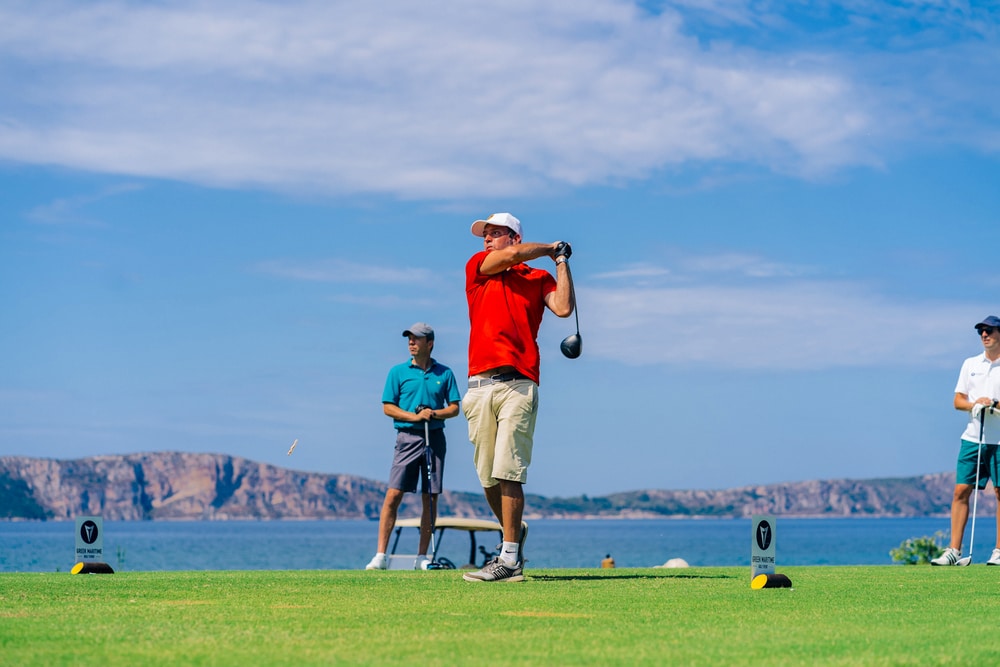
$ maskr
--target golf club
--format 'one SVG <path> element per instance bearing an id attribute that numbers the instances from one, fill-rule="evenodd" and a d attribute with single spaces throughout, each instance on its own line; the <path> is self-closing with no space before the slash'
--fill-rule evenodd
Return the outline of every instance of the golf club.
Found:
<path id="1" fill-rule="evenodd" d="M 959 559 L 955 564 L 959 566 L 967 566 L 971 564 L 972 560 L 974 544 L 978 494 L 978 490 L 980 467 L 981 454 L 984 438 L 984 430 L 986 411 L 985 407 L 980 413 L 980 429 L 979 444 L 977 452 L 976 474 L 976 478 L 973 495 L 972 524 L 970 538 L 970 544 L 969 555 Z"/>
<path id="2" fill-rule="evenodd" d="M 425 442 L 424 492 L 429 496 L 429 502 L 431 506 L 430 545 L 430 552 L 432 555 L 436 553 L 434 542 L 435 518 L 436 514 L 433 495 L 431 491 L 431 485 L 430 474 L 433 468 L 433 455 L 430 444 L 429 429 L 429 420 L 424 420 Z M 419 405 L 416 410 L 417 414 L 431 407 L 424 405 Z"/>
<path id="3" fill-rule="evenodd" d="M 560 349 L 564 356 L 570 359 L 574 359 L 579 357 L 582 351 L 582 339 L 579 330 L 579 324 L 577 308 L 574 305 L 574 312 L 576 320 L 576 333 L 566 337 L 560 344 Z"/>
<path id="4" fill-rule="evenodd" d="M 576 333 L 566 337 L 560 344 L 560 349 L 563 355 L 570 359 L 575 359 L 579 357 L 582 352 L 582 340 L 579 329 L 578 309 L 575 296 L 575 288 L 572 293 L 574 306 L 574 313 L 576 325 Z M 556 252 L 557 257 L 561 255 L 566 258 L 567 271 L 569 269 L 568 259 L 572 253 L 571 246 L 567 243 L 561 242 Z"/>

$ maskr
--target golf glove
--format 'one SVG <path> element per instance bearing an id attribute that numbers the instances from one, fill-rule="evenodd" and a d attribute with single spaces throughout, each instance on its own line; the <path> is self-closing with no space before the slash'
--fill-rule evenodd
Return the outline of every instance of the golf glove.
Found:
<path id="1" fill-rule="evenodd" d="M 971 411 L 973 420 L 978 421 L 982 418 L 981 416 L 984 410 L 990 407 L 980 403 L 975 403 L 973 406 Z"/>
<path id="2" fill-rule="evenodd" d="M 562 257 L 569 259 L 572 253 L 572 249 L 569 243 L 565 242 L 559 242 L 556 247 L 555 252 L 555 258 Z"/>

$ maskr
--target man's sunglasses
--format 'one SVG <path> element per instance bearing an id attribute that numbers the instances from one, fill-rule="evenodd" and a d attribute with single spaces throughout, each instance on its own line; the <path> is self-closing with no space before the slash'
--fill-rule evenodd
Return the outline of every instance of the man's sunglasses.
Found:
<path id="1" fill-rule="evenodd" d="M 981 337 L 984 334 L 989 335 L 993 335 L 998 331 L 998 327 L 980 327 L 978 331 Z"/>

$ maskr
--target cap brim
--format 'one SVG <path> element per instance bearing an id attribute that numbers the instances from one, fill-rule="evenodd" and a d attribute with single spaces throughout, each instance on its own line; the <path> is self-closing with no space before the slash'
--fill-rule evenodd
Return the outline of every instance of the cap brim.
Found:
<path id="1" fill-rule="evenodd" d="M 471 232 L 474 236 L 482 238 L 484 235 L 486 225 L 490 223 L 484 220 L 477 220 L 472 224 L 471 228 Z"/>

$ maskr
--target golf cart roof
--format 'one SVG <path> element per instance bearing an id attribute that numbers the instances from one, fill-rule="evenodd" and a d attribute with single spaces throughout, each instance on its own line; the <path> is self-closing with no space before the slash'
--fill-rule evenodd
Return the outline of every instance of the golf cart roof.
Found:
<path id="1" fill-rule="evenodd" d="M 480 519 L 455 517 L 438 517 L 435 522 L 435 528 L 439 529 L 446 528 L 450 528 L 464 530 L 472 532 L 477 531 L 502 531 L 502 527 L 497 521 Z M 420 518 L 397 519 L 395 526 L 399 527 L 414 528 L 418 528 L 420 524 Z"/>

